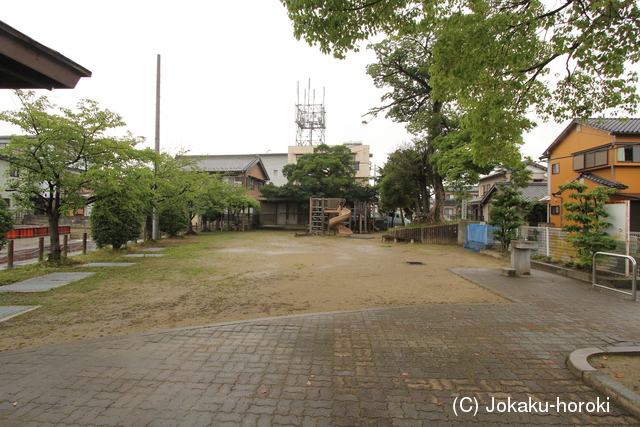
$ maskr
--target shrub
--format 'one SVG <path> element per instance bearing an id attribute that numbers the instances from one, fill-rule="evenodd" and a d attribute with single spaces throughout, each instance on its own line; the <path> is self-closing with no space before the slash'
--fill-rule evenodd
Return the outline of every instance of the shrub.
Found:
<path id="1" fill-rule="evenodd" d="M 175 236 L 184 231 L 189 226 L 189 216 L 185 207 L 179 204 L 169 204 L 162 207 L 159 212 L 160 216 L 159 225 L 161 231 L 166 233 L 170 236 Z"/>
<path id="2" fill-rule="evenodd" d="M 8 240 L 5 234 L 12 230 L 15 222 L 11 213 L 8 208 L 6 202 L 2 199 L 0 199 L 0 251 L 4 248 L 8 242 Z"/>
<path id="3" fill-rule="evenodd" d="M 91 211 L 90 218 L 91 231 L 92 237 L 98 247 L 103 248 L 111 245 L 114 249 L 118 249 L 127 244 L 127 242 L 135 240 L 141 235 L 142 229 L 142 221 L 143 217 L 140 211 L 134 206 L 123 203 L 112 203 L 112 201 L 103 200 L 96 202 Z"/>

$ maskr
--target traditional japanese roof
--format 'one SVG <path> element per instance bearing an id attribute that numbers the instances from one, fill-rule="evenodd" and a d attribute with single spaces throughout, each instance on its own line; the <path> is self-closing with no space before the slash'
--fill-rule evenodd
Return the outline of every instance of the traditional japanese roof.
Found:
<path id="1" fill-rule="evenodd" d="M 591 173 L 585 172 L 587 173 L 581 173 L 574 179 L 571 182 L 577 181 L 581 179 L 586 179 L 599 185 L 605 186 L 610 188 L 614 188 L 623 190 L 629 188 L 628 186 L 623 184 L 620 182 L 612 181 L 598 176 Z M 562 189 L 552 194 L 558 195 L 562 193 Z"/>
<path id="2" fill-rule="evenodd" d="M 195 166 L 208 172 L 239 173 L 245 173 L 255 166 L 257 163 L 261 167 L 266 178 L 266 180 L 269 180 L 269 176 L 265 169 L 259 156 L 257 155 L 207 155 L 203 156 L 182 156 L 196 160 Z"/>
<path id="3" fill-rule="evenodd" d="M 6 24 L 0 21 L 0 88 L 9 89 L 43 89 L 74 88 L 81 77 L 91 77 L 90 71 L 55 51 L 41 44 Z"/>
<path id="4" fill-rule="evenodd" d="M 598 176 L 591 173 L 580 173 L 577 179 L 583 178 L 591 181 L 600 185 L 612 188 L 621 189 L 628 189 L 629 187 L 619 182 L 609 180 Z"/>
<path id="5" fill-rule="evenodd" d="M 528 202 L 539 201 L 547 195 L 548 187 L 548 183 L 544 182 L 530 182 L 528 187 L 517 189 L 522 192 L 521 198 Z M 471 205 L 485 204 L 490 198 L 492 193 L 501 185 L 507 184 L 506 180 L 495 183 L 482 197 L 476 197 L 467 202 Z"/>
<path id="6" fill-rule="evenodd" d="M 640 118 L 629 118 L 625 119 L 609 118 L 593 118 L 584 120 L 574 119 L 553 142 L 544 152 L 542 158 L 549 158 L 553 149 L 579 124 L 588 126 L 605 131 L 612 135 L 640 135 Z"/>
<path id="7" fill-rule="evenodd" d="M 523 193 L 520 197 L 528 202 L 536 201 L 537 203 L 541 199 L 548 195 L 548 183 L 544 182 L 531 182 L 528 187 L 518 189 Z"/>

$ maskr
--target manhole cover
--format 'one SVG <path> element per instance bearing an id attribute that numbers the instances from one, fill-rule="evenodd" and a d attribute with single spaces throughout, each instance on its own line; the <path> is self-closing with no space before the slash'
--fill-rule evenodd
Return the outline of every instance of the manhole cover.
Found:
<path id="1" fill-rule="evenodd" d="M 415 261 L 408 261 L 405 263 L 412 265 L 424 265 L 424 263 L 423 262 Z"/>

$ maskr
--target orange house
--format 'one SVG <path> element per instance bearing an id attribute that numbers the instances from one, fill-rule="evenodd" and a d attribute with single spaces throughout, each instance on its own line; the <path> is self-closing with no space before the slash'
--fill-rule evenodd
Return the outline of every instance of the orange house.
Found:
<path id="1" fill-rule="evenodd" d="M 629 231 L 640 231 L 640 118 L 629 119 L 598 119 L 574 120 L 545 151 L 541 158 L 547 158 L 549 165 L 549 221 L 557 227 L 564 225 L 562 217 L 565 213 L 562 204 L 573 200 L 568 197 L 568 193 L 559 191 L 559 186 L 578 180 L 591 187 L 604 186 L 618 189 L 617 193 L 610 197 L 611 202 L 629 201 Z"/>

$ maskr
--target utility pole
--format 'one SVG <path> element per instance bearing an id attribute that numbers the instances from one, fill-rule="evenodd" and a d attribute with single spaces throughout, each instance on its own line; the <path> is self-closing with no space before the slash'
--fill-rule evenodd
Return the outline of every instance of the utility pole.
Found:
<path id="1" fill-rule="evenodd" d="M 161 55 L 157 54 L 157 73 L 156 96 L 156 109 L 155 132 L 155 150 L 159 155 L 160 151 L 160 91 L 161 83 L 160 85 L 161 65 Z M 154 208 L 152 223 L 152 240 L 160 240 L 161 236 L 159 226 L 159 213 L 157 212 L 157 208 Z M 158 174 L 158 164 L 156 161 L 155 166 L 155 173 Z"/>

